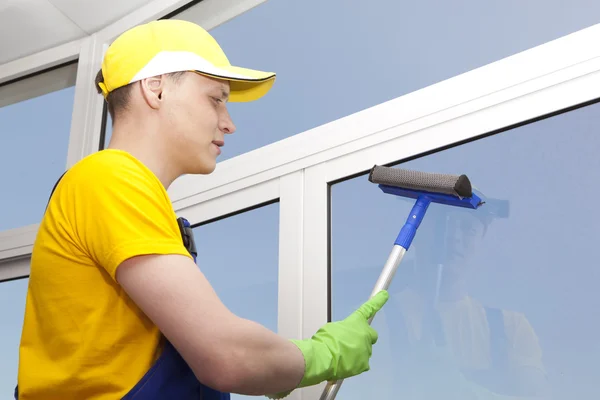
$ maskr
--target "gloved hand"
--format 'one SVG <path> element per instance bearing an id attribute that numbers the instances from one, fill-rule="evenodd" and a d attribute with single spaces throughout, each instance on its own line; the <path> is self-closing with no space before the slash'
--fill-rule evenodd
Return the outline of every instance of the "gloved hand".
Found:
<path id="1" fill-rule="evenodd" d="M 378 341 L 378 333 L 369 325 L 368 320 L 376 314 L 388 300 L 389 296 L 388 291 L 381 291 L 366 302 L 358 309 L 346 318 L 340 321 L 327 323 L 316 332 L 310 339 L 302 340 L 290 340 L 299 347 L 304 356 L 305 362 L 305 374 L 297 388 L 315 385 L 322 382 L 348 378 L 370 370 L 369 360 L 372 354 L 372 345 Z M 280 399 L 289 395 L 291 391 L 266 396 L 271 399 Z"/>

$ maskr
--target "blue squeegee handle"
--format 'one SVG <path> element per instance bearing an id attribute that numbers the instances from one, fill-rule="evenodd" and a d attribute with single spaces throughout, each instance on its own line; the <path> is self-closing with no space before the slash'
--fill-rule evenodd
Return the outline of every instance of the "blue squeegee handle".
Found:
<path id="1" fill-rule="evenodd" d="M 387 290 L 390 285 L 399 265 L 412 242 L 430 204 L 431 200 L 426 196 L 419 196 L 416 201 L 405 223 L 401 229 L 380 275 L 371 294 L 371 298 L 382 290 Z M 328 382 L 321 395 L 320 400 L 333 400 L 336 396 L 341 386 L 343 380 Z M 371 324 L 373 317 L 367 321 Z"/>
<path id="2" fill-rule="evenodd" d="M 408 218 L 399 233 L 395 242 L 395 244 L 400 246 L 407 250 L 409 249 L 416 234 L 417 230 L 420 225 L 431 202 L 427 197 L 422 196 L 417 199 Z"/>

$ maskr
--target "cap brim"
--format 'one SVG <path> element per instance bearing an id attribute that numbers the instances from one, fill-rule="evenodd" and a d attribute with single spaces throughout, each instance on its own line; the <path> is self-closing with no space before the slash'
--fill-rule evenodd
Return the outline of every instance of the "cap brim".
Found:
<path id="1" fill-rule="evenodd" d="M 229 102 L 248 102 L 256 100 L 267 94 L 273 85 L 276 77 L 276 73 L 256 70 L 233 66 L 223 66 L 210 71 L 202 70 L 196 70 L 197 73 L 218 79 L 226 80 L 230 82 L 230 91 Z"/>
<path id="2" fill-rule="evenodd" d="M 226 80 L 230 82 L 230 96 L 229 101 L 234 102 L 247 102 L 259 99 L 267 93 L 273 85 L 276 74 L 272 72 L 267 72 L 245 68 L 228 65 L 217 66 L 195 53 L 187 51 L 161 51 L 148 62 L 128 83 L 130 83 L 153 76 L 179 71 L 194 71 L 199 74 L 214 78 Z"/>

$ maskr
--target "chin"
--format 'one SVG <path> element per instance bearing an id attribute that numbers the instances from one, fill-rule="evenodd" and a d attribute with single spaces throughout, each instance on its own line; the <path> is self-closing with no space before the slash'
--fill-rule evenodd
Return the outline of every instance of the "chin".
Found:
<path id="1" fill-rule="evenodd" d="M 207 175 L 213 173 L 216 168 L 216 163 L 210 164 L 206 163 L 202 163 L 204 164 L 195 165 L 193 169 L 194 170 L 189 173 L 194 174 Z"/>
<path id="2" fill-rule="evenodd" d="M 215 155 L 209 153 L 211 152 L 194 151 L 188 155 L 187 163 L 185 164 L 186 168 L 186 174 L 204 175 L 211 174 L 216 168 L 216 164 L 217 164 Z"/>
<path id="3" fill-rule="evenodd" d="M 216 168 L 216 164 L 210 168 L 208 168 L 202 173 L 205 174 L 210 174 L 214 172 Z"/>

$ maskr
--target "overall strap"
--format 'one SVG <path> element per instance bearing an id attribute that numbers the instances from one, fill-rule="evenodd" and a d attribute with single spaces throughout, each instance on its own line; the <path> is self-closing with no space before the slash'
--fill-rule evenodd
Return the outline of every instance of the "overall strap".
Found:
<path id="1" fill-rule="evenodd" d="M 67 172 L 68 170 L 64 172 L 63 173 L 59 178 L 54 185 L 54 186 L 51 191 L 46 207 L 46 210 L 53 194 L 59 183 L 64 176 Z"/>
<path id="2" fill-rule="evenodd" d="M 195 243 L 193 231 L 189 222 L 189 221 L 182 217 L 179 217 L 177 220 L 180 231 L 184 245 L 188 251 L 192 256 L 195 263 L 197 258 L 197 251 Z"/>

